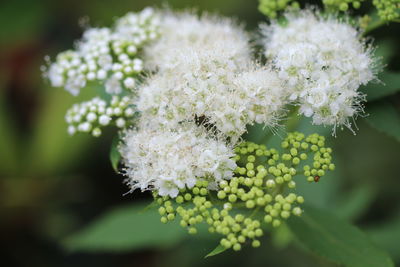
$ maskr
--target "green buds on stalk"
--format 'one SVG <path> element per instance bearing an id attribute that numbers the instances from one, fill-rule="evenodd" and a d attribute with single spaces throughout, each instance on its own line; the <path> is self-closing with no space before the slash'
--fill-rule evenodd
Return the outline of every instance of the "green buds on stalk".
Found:
<path id="1" fill-rule="evenodd" d="M 382 21 L 392 21 L 398 19 L 400 16 L 400 4 L 398 0 L 372 0 L 372 4 L 376 7 L 379 16 Z M 323 4 L 330 10 L 337 10 L 345 12 L 349 10 L 352 6 L 354 9 L 358 9 L 361 7 L 361 3 L 365 0 L 322 0 Z"/>
<path id="2" fill-rule="evenodd" d="M 361 5 L 361 2 L 365 1 L 363 0 L 322 0 L 323 4 L 330 9 L 338 10 L 343 11 L 343 12 L 348 10 L 351 6 L 355 9 L 359 9 Z"/>
<path id="3" fill-rule="evenodd" d="M 317 182 L 325 175 L 326 171 L 335 169 L 331 158 L 332 149 L 325 147 L 325 138 L 316 134 L 305 136 L 299 132 L 290 133 L 281 143 L 281 152 L 274 148 L 269 149 L 264 145 L 260 145 L 249 142 L 244 142 L 235 147 L 235 160 L 238 166 L 232 179 L 228 180 L 223 180 L 217 185 L 208 181 L 206 176 L 203 180 L 198 180 L 195 186 L 190 189 L 182 189 L 176 198 L 161 197 L 154 193 L 156 201 L 160 206 L 158 210 L 161 217 L 161 222 L 166 223 L 173 220 L 179 216 L 181 226 L 187 229 L 189 234 L 197 234 L 196 224 L 207 223 L 209 232 L 223 235 L 219 243 L 226 248 L 231 248 L 236 251 L 241 249 L 246 242 L 257 248 L 261 245 L 259 238 L 264 235 L 263 226 L 269 224 L 273 227 L 278 227 L 291 216 L 300 216 L 303 211 L 300 205 L 305 202 L 303 197 L 291 191 L 296 187 L 295 176 L 304 175 L 309 182 Z"/>
<path id="4" fill-rule="evenodd" d="M 395 20 L 400 18 L 400 2 L 397 0 L 374 0 L 372 1 L 377 10 L 378 10 L 378 14 L 382 20 L 386 21 L 390 21 Z"/>
<path id="5" fill-rule="evenodd" d="M 297 1 L 289 0 L 260 0 L 259 7 L 260 12 L 272 19 L 273 19 L 277 18 L 279 10 L 280 11 L 284 11 L 286 8 L 299 9 L 299 4 Z"/>

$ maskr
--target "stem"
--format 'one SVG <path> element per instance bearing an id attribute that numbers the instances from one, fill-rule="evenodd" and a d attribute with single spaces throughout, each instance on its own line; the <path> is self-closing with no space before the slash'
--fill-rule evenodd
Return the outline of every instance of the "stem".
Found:
<path id="1" fill-rule="evenodd" d="M 249 218 L 253 218 L 257 213 L 260 209 L 260 206 L 256 206 L 258 207 L 254 209 L 254 210 L 249 217 Z"/>
<path id="2" fill-rule="evenodd" d="M 289 118 L 286 123 L 286 128 L 287 132 L 291 132 L 295 130 L 298 126 L 300 121 L 300 117 L 298 114 L 299 107 L 298 106 L 294 106 L 289 113 L 288 118 Z"/>
<path id="3" fill-rule="evenodd" d="M 284 190 L 284 188 L 282 184 L 280 185 L 278 185 L 275 190 L 271 193 L 272 197 L 275 198 L 275 196 L 279 195 L 277 194 L 282 194 Z"/>

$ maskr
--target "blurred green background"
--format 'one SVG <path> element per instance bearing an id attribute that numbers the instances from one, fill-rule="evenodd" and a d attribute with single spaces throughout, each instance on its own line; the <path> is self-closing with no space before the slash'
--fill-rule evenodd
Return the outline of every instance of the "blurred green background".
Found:
<path id="1" fill-rule="evenodd" d="M 114 173 L 109 162 L 109 149 L 114 132 L 110 131 L 98 139 L 82 135 L 71 137 L 67 135 L 64 114 L 71 104 L 92 97 L 90 91 L 75 98 L 63 90 L 51 88 L 41 77 L 40 67 L 44 62 L 44 55 L 55 56 L 58 52 L 70 48 L 73 42 L 81 36 L 83 30 L 79 22 L 88 18 L 91 26 L 108 26 L 116 16 L 120 16 L 129 11 L 140 11 L 144 6 L 168 4 L 172 8 L 196 7 L 200 9 L 236 17 L 245 22 L 251 31 L 265 18 L 257 11 L 257 0 L 186 0 L 152 1 L 116 0 L 112 1 L 78 0 L 17 0 L 0 3 L 0 240 L 1 266 L 216 266 L 232 264 L 247 266 L 333 266 L 312 255 L 297 245 L 285 227 L 264 238 L 262 248 L 256 249 L 246 248 L 239 253 L 228 252 L 209 259 L 202 259 L 216 244 L 216 240 L 202 235 L 193 237 L 171 228 L 163 228 L 156 215 L 151 225 L 142 219 L 124 215 L 150 202 L 151 195 L 136 193 L 123 196 L 128 188 L 122 183 L 123 177 Z M 336 138 L 330 137 L 330 129 L 312 127 L 307 121 L 302 121 L 299 128 L 309 133 L 316 131 L 326 134 L 333 149 L 338 170 L 319 183 L 299 187 L 307 202 L 326 209 L 355 224 L 369 234 L 372 240 L 390 253 L 395 262 L 400 263 L 400 129 L 399 109 L 400 95 L 393 93 L 388 96 L 373 99 L 367 106 L 367 112 L 371 109 L 371 117 L 359 118 L 357 136 L 347 130 L 339 131 Z M 109 238 L 117 241 L 118 246 L 89 249 L 83 245 L 80 249 L 68 241 L 72 235 L 112 209 L 114 218 L 122 214 L 122 218 L 108 221 L 108 227 L 118 226 Z M 382 56 L 386 69 L 396 73 L 400 73 L 400 25 L 396 23 L 371 32 L 378 47 L 376 53 Z M 142 244 L 132 241 L 137 233 L 153 231 L 155 226 L 164 237 L 163 231 L 178 231 L 169 235 L 165 233 L 165 241 Z M 378 106 L 390 107 L 388 113 L 382 112 L 375 118 L 372 110 Z M 255 140 L 260 137 L 256 134 L 249 137 Z M 399 81 L 392 86 L 400 88 Z M 278 136 L 270 142 L 277 142 Z M 367 6 L 362 12 L 369 11 Z"/>

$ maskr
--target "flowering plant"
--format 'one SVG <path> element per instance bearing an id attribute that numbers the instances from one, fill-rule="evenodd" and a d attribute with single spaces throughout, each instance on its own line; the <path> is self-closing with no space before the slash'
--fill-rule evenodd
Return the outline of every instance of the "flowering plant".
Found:
<path id="1" fill-rule="evenodd" d="M 365 36 L 375 26 L 366 15 L 358 20 L 338 12 L 348 10 L 350 3 L 355 9 L 361 5 L 359 1 L 324 1 L 325 10 L 310 7 L 301 10 L 297 2 L 289 1 L 261 0 L 259 9 L 270 19 L 269 23 L 261 23 L 257 34 L 250 35 L 236 20 L 215 15 L 147 8 L 138 13 L 130 13 L 116 20 L 111 28 L 88 28 L 74 49 L 59 54 L 54 62 L 49 62 L 44 74 L 54 87 L 63 87 L 74 96 L 96 84 L 104 88 L 102 94 L 86 102 L 75 104 L 65 115 L 69 134 L 88 133 L 99 138 L 105 126 L 115 126 L 118 130 L 115 144 L 112 149 L 112 165 L 124 176 L 130 192 L 136 190 L 151 191 L 163 224 L 175 220 L 191 234 L 196 234 L 202 224 L 207 226 L 208 232 L 219 235 L 219 246 L 208 255 L 214 255 L 228 249 L 239 250 L 247 244 L 258 248 L 265 232 L 288 223 L 301 242 L 301 232 L 312 231 L 298 218 L 309 211 L 301 205 L 307 200 L 296 192 L 296 185 L 302 178 L 314 184 L 335 169 L 332 149 L 327 146 L 325 137 L 316 133 L 305 134 L 295 130 L 301 117 L 309 117 L 313 124 L 331 128 L 332 135 L 336 136 L 338 130 L 346 128 L 355 133 L 354 120 L 363 113 L 366 95 L 360 88 L 375 80 L 382 66 L 374 53 L 373 43 Z M 399 16 L 399 2 L 387 0 L 372 2 L 378 8 L 379 22 L 397 21 Z M 305 242 L 306 246 L 329 259 L 348 265 L 355 265 L 348 259 L 352 252 L 345 249 L 337 256 L 325 252 L 326 248 L 314 246 L 330 242 L 320 235 L 313 244 Z M 390 259 L 372 244 L 367 248 L 374 252 L 375 260 L 390 266 Z M 267 146 L 265 141 L 270 132 L 284 134 L 278 146 Z M 260 142 L 253 142 L 250 137 L 259 124 L 262 128 Z M 347 224 L 345 230 L 363 241 L 365 237 Z M 364 258 L 368 253 L 359 249 L 357 257 Z M 310 208 L 309 216 L 321 216 L 318 212 Z M 338 238 L 347 246 L 346 240 Z"/>

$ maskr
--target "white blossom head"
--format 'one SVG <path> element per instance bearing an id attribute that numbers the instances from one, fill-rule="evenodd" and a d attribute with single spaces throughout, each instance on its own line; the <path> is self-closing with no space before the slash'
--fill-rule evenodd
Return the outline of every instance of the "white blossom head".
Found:
<path id="1" fill-rule="evenodd" d="M 117 20 L 112 28 L 90 28 L 85 31 L 81 40 L 76 43 L 75 49 L 61 53 L 56 57 L 56 61 L 49 66 L 48 70 L 45 74 L 49 79 L 52 86 L 59 87 L 63 87 L 73 95 L 77 95 L 81 88 L 85 87 L 89 82 L 95 81 L 104 83 L 106 92 L 110 94 L 120 94 L 124 88 L 131 90 L 135 87 L 134 80 L 143 69 L 143 62 L 138 54 L 139 50 L 146 44 L 156 39 L 158 35 L 158 20 L 157 16 L 152 9 L 148 8 L 139 13 L 129 13 Z"/>
<path id="2" fill-rule="evenodd" d="M 233 81 L 235 88 L 239 91 L 241 95 L 246 96 L 241 99 L 246 106 L 241 119 L 246 125 L 257 123 L 272 127 L 276 126 L 284 110 L 283 109 L 284 105 L 287 104 L 287 90 L 277 73 L 269 67 L 266 66 L 262 67 L 255 63 L 252 67 L 236 76 Z"/>
<path id="3" fill-rule="evenodd" d="M 216 183 L 224 179 L 230 179 L 236 166 L 235 162 L 232 158 L 234 154 L 232 148 L 228 146 L 223 142 L 209 137 L 203 129 L 192 124 L 186 124 L 174 130 L 156 130 L 145 128 L 137 130 L 129 130 L 123 139 L 123 143 L 120 150 L 126 169 L 127 177 L 126 182 L 132 190 L 139 189 L 143 191 L 148 190 L 156 191 L 159 195 L 164 196 L 176 197 L 180 189 L 189 188 L 193 188 L 198 180 L 206 180 L 215 186 Z"/>
<path id="4" fill-rule="evenodd" d="M 262 25 L 261 30 L 264 37 L 263 42 L 265 49 L 265 54 L 272 62 L 274 66 L 278 69 L 280 78 L 285 80 L 290 92 L 290 99 L 299 104 L 299 112 L 308 117 L 312 117 L 313 123 L 319 125 L 332 125 L 335 131 L 337 126 L 345 126 L 351 129 L 351 118 L 362 112 L 362 106 L 363 94 L 357 90 L 361 85 L 365 85 L 374 78 L 375 61 L 372 57 L 370 48 L 361 37 L 361 33 L 355 28 L 346 22 L 333 17 L 325 18 L 308 10 L 298 13 L 291 13 L 286 16 L 287 22 L 284 26 L 275 21 L 270 26 Z"/>
<path id="5" fill-rule="evenodd" d="M 213 72 L 206 74 L 200 72 L 170 75 L 169 73 L 159 73 L 149 78 L 139 89 L 139 97 L 136 103 L 138 110 L 147 116 L 152 117 L 152 123 L 157 123 L 161 126 L 173 128 L 185 121 L 196 121 L 201 124 L 213 127 L 221 135 L 230 139 L 232 143 L 236 142 L 242 134 L 246 132 L 246 126 L 256 123 L 261 123 L 272 127 L 276 125 L 281 110 L 285 103 L 286 93 L 279 78 L 275 72 L 267 68 L 255 65 L 240 73 L 233 73 L 228 70 L 222 69 L 218 72 Z"/>
<path id="6" fill-rule="evenodd" d="M 198 71 L 201 67 L 205 73 L 213 70 L 214 66 L 209 69 L 208 64 L 217 65 L 234 70 L 246 66 L 251 59 L 251 48 L 249 45 L 249 37 L 242 26 L 237 24 L 233 20 L 226 18 L 204 14 L 200 17 L 190 12 L 177 13 L 169 11 L 165 11 L 161 16 L 160 31 L 162 35 L 157 41 L 145 47 L 144 51 L 145 55 L 145 63 L 148 68 L 154 70 L 166 71 L 169 70 L 174 72 L 179 71 L 185 72 Z"/>
<path id="7" fill-rule="evenodd" d="M 139 88 L 137 104 L 138 110 L 147 116 L 153 116 L 152 121 L 163 127 L 173 128 L 185 121 L 200 121 L 215 129 L 234 143 L 246 130 L 246 126 L 255 122 L 261 122 L 272 126 L 276 121 L 277 107 L 283 106 L 282 97 L 284 93 L 277 77 L 271 70 L 259 67 L 252 59 L 252 50 L 249 38 L 242 26 L 235 23 L 230 19 L 206 15 L 200 17 L 191 13 L 174 13 L 166 11 L 161 17 L 160 28 L 160 39 L 145 47 L 144 60 L 146 66 L 155 72 Z"/>

